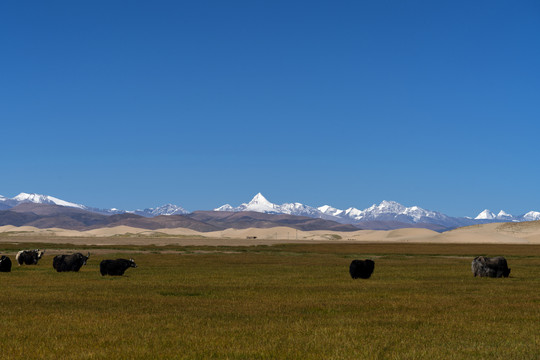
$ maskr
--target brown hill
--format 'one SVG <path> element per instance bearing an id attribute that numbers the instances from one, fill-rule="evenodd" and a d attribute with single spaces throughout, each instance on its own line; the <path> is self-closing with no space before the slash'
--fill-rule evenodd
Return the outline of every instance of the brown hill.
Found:
<path id="1" fill-rule="evenodd" d="M 405 223 L 397 221 L 385 221 L 370 220 L 366 221 L 361 221 L 355 225 L 362 229 L 377 230 L 392 230 L 406 228 L 422 228 L 431 230 L 439 232 L 447 231 L 449 229 L 444 226 L 436 224 L 424 223 L 419 223 L 413 224 L 409 223 Z"/>
<path id="2" fill-rule="evenodd" d="M 0 211 L 0 225 L 31 226 L 39 228 L 60 228 L 74 230 L 88 230 L 105 227 L 128 226 L 153 230 L 161 228 L 186 228 L 203 232 L 221 230 L 221 228 L 192 219 L 181 215 L 163 216 L 159 216 L 152 218 L 148 218 L 138 215 L 129 213 L 110 215 L 104 215 L 80 209 L 54 205 L 25 203 L 6 211 Z"/>
<path id="3" fill-rule="evenodd" d="M 353 231 L 359 230 L 359 228 L 348 224 L 341 224 L 333 221 L 307 217 L 282 214 L 270 214 L 255 212 L 231 212 L 209 211 L 196 211 L 185 216 L 223 228 L 233 228 L 237 229 L 256 228 L 269 228 L 273 227 L 284 226 L 306 231 L 313 230 Z"/>
<path id="4" fill-rule="evenodd" d="M 37 215 L 44 216 L 48 216 L 64 214 L 86 214 L 88 213 L 93 214 L 95 213 L 81 209 L 70 207 L 55 205 L 47 204 L 25 203 L 21 203 L 9 209 L 11 211 L 19 213 L 33 213 Z"/>
<path id="5" fill-rule="evenodd" d="M 31 213 L 19 213 L 7 210 L 2 210 L 0 213 L 0 226 L 9 225 L 18 226 L 22 226 L 27 224 L 40 218 L 38 215 Z"/>
<path id="6" fill-rule="evenodd" d="M 184 215 L 164 215 L 148 218 L 133 214 L 120 214 L 108 216 L 110 219 L 106 226 L 108 227 L 121 226 L 127 226 L 152 230 L 164 228 L 185 228 L 203 232 L 222 230 L 223 228 L 202 222 L 195 219 L 192 219 Z M 94 226 L 91 228 L 97 228 L 101 226 Z"/>

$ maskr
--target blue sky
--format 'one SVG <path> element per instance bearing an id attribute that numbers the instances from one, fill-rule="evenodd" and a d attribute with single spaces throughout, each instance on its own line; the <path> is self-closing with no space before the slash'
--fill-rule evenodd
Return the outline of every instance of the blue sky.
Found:
<path id="1" fill-rule="evenodd" d="M 536 1 L 200 1 L 194 2 L 174 1 L 7 1 L 0 3 L 0 88 L 1 150 L 0 194 L 11 197 L 21 192 L 36 192 L 91 206 L 129 209 L 159 206 L 171 202 L 189 210 L 210 209 L 228 202 L 235 206 L 261 192 L 274 203 L 301 202 L 307 205 L 363 208 L 387 199 L 459 216 L 472 216 L 486 208 L 518 214 L 540 209 L 539 122 L 540 116 L 540 4 Z"/>

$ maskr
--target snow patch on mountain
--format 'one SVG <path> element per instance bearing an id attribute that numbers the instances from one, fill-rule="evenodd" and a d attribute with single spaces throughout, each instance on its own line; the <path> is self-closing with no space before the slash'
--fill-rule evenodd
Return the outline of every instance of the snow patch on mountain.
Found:
<path id="1" fill-rule="evenodd" d="M 274 204 L 270 202 L 260 193 L 257 193 L 254 197 L 249 203 L 240 205 L 240 208 L 245 209 L 243 211 L 251 211 L 267 213 L 275 213 L 279 212 L 278 207 Z"/>
<path id="2" fill-rule="evenodd" d="M 500 210 L 498 214 L 496 214 L 488 209 L 485 209 L 485 210 L 478 214 L 475 218 L 475 220 L 480 220 L 503 221 L 515 221 L 513 222 L 522 221 L 529 221 L 524 218 L 526 216 L 524 215 L 516 217 L 508 213 L 503 210 Z"/>
<path id="3" fill-rule="evenodd" d="M 171 215 L 183 215 L 189 212 L 179 206 L 171 204 L 167 204 L 156 208 L 149 208 L 142 210 L 137 210 L 133 213 L 144 216 L 151 217 L 162 215 L 170 216 Z"/>
<path id="4" fill-rule="evenodd" d="M 540 220 L 540 212 L 534 211 L 530 211 L 522 216 L 523 220 L 526 221 L 535 221 Z"/>
<path id="5" fill-rule="evenodd" d="M 213 210 L 216 211 L 225 211 L 234 212 L 235 210 L 236 209 L 229 204 L 225 204 Z"/>
<path id="6" fill-rule="evenodd" d="M 23 192 L 11 199 L 20 203 L 26 203 L 31 202 L 29 203 L 44 204 L 50 204 L 62 206 L 71 207 L 82 209 L 87 209 L 87 207 L 83 205 L 69 202 L 51 196 L 32 193 L 31 194 Z"/>
<path id="7" fill-rule="evenodd" d="M 244 203 L 237 207 L 232 207 L 229 203 L 214 209 L 214 211 L 227 211 L 231 212 L 250 211 L 265 213 L 280 214 L 314 217 L 320 217 L 321 213 L 318 209 L 299 203 L 286 203 L 279 205 L 269 202 L 261 193 L 257 193 L 249 203 Z"/>
<path id="8" fill-rule="evenodd" d="M 331 216 L 338 216 L 344 212 L 344 210 L 342 210 L 332 207 L 328 205 L 323 205 L 325 206 L 318 207 L 317 210 L 318 210 L 322 213 Z"/>
<path id="9" fill-rule="evenodd" d="M 234 212 L 235 210 L 236 209 L 229 204 L 225 204 L 213 210 L 216 211 L 223 211 Z"/>
<path id="10" fill-rule="evenodd" d="M 503 210 L 500 210 L 496 217 L 496 218 L 501 220 L 516 221 L 515 217 L 512 215 L 508 213 Z"/>
<path id="11" fill-rule="evenodd" d="M 485 209 L 475 217 L 475 220 L 491 220 L 496 219 L 496 215 L 494 213 L 487 209 Z"/>

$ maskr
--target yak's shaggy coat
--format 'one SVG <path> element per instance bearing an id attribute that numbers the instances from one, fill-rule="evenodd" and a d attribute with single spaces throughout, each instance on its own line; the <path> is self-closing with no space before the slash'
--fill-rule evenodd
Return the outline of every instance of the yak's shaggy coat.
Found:
<path id="1" fill-rule="evenodd" d="M 510 273 L 511 269 L 508 267 L 506 259 L 503 257 L 497 257 L 491 258 L 482 256 L 478 256 L 472 261 L 471 268 L 474 276 L 498 278 L 503 277 L 508 277 Z"/>

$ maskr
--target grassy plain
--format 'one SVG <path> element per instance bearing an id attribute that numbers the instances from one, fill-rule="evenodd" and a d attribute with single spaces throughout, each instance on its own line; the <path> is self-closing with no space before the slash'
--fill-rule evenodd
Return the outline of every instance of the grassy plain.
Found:
<path id="1" fill-rule="evenodd" d="M 12 273 L 0 273 L 0 346 L 3 358 L 69 359 L 358 359 L 540 359 L 540 246 L 514 245 L 374 244 L 320 244 L 241 247 L 211 247 L 155 246 L 80 247 L 94 252 L 87 265 L 78 273 L 56 273 L 52 268 L 52 252 L 59 244 L 38 244 L 49 251 L 37 266 L 13 267 Z M 471 259 L 477 255 L 504 255 L 513 271 L 508 279 L 473 278 L 470 268 Z M 100 259 L 133 256 L 139 267 L 127 271 L 124 277 L 100 277 L 98 269 Z M 376 263 L 374 274 L 369 280 L 351 280 L 347 265 L 355 258 L 373 258 Z M 0 253 L 12 253 L 21 245 L 0 243 Z M 71 251 L 78 247 L 62 246 Z"/>

